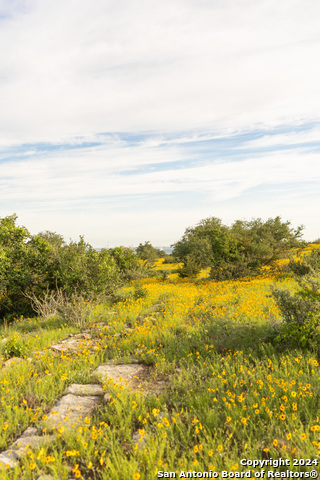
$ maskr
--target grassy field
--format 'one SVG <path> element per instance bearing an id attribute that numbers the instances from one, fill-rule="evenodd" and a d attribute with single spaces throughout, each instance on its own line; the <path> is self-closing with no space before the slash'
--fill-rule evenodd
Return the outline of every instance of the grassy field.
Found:
<path id="1" fill-rule="evenodd" d="M 296 472 L 318 469 L 296 459 L 319 459 L 320 403 L 319 397 L 320 375 L 318 359 L 307 351 L 281 349 L 275 341 L 275 334 L 281 322 L 280 313 L 270 293 L 270 287 L 274 285 L 294 291 L 297 287 L 291 278 L 266 273 L 260 277 L 224 282 L 209 281 L 205 272 L 195 281 L 180 279 L 166 265 L 169 275 L 162 280 L 151 278 L 133 282 L 118 293 L 117 302 L 95 306 L 89 330 L 93 338 L 95 349 L 84 344 L 77 354 L 54 355 L 48 346 L 80 330 L 58 319 L 22 318 L 0 328 L 0 337 L 11 339 L 14 354 L 30 359 L 0 371 L 1 398 L 0 437 L 0 451 L 5 450 L 29 424 L 42 427 L 45 416 L 68 385 L 75 383 L 92 383 L 91 373 L 101 362 L 130 363 L 134 360 L 150 366 L 150 383 L 162 381 L 165 388 L 160 392 L 135 392 L 125 388 L 119 378 L 102 386 L 112 397 L 109 404 L 96 410 L 85 426 L 69 431 L 59 429 L 52 444 L 33 451 L 14 469 L 0 472 L 0 479 L 37 479 L 40 475 L 49 474 L 58 479 L 80 478 L 89 479 L 136 480 L 157 478 L 157 472 L 176 472 L 178 478 L 181 471 L 208 472 L 243 472 L 251 469 L 251 476 L 261 468 L 240 465 L 241 459 L 290 459 L 290 470 Z M 6 342 L 0 342 L 0 358 L 6 359 Z M 287 465 L 273 470 L 288 470 Z M 155 267 L 161 270 L 161 261 Z"/>

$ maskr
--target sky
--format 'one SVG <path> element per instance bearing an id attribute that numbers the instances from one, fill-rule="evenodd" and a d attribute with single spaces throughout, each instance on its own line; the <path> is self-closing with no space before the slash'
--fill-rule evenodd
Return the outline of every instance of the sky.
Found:
<path id="1" fill-rule="evenodd" d="M 294 226 L 305 225 L 304 237 L 308 242 L 320 237 L 319 207 L 320 203 L 320 1 L 313 0 L 89 0 L 0 0 L 0 218 L 17 213 L 17 224 L 26 226 L 32 234 L 49 229 L 75 241 L 82 234 L 93 247 L 134 246 L 149 240 L 155 246 L 170 245 L 179 240 L 187 228 L 210 216 L 221 218 L 228 225 L 239 219 L 280 217 Z"/>

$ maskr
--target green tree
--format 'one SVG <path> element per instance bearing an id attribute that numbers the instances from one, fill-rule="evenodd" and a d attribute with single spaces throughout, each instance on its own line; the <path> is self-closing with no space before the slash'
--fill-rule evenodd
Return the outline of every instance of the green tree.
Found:
<path id="1" fill-rule="evenodd" d="M 260 272 L 262 266 L 271 265 L 288 249 L 303 245 L 301 238 L 303 227 L 301 226 L 296 229 L 292 228 L 290 222 L 282 222 L 280 216 L 263 222 L 260 218 L 249 221 L 235 221 L 230 227 L 222 224 L 221 220 L 215 217 L 210 217 L 203 220 L 196 226 L 187 228 L 181 240 L 174 244 L 173 255 L 185 264 L 181 275 L 195 275 L 203 268 L 211 267 L 211 277 L 217 280 L 236 278 L 254 275 Z"/>
<path id="2" fill-rule="evenodd" d="M 149 262 L 154 262 L 157 258 L 161 258 L 166 257 L 166 253 L 162 250 L 156 248 L 152 246 L 152 244 L 148 241 L 147 240 L 144 244 L 140 243 L 139 245 L 136 249 L 136 254 L 140 259 L 145 260 Z"/>
<path id="3" fill-rule="evenodd" d="M 127 281 L 135 279 L 141 278 L 148 275 L 150 271 L 146 264 L 136 255 L 133 249 L 124 246 L 120 246 L 107 250 L 115 261 L 120 271 L 120 274 L 124 281 Z"/>
<path id="4" fill-rule="evenodd" d="M 17 215 L 13 215 L 0 219 L 0 257 L 1 261 L 0 272 L 0 281 L 1 297 L 0 314 L 9 314 L 14 307 L 19 312 L 23 311 L 26 307 L 27 301 L 21 296 L 21 292 L 27 288 L 34 280 L 32 271 L 26 266 L 30 261 L 30 256 L 34 252 L 29 252 L 28 243 L 31 237 L 29 231 L 24 227 L 20 227 L 16 226 Z"/>
<path id="5" fill-rule="evenodd" d="M 76 293 L 83 296 L 89 295 L 110 294 L 124 281 L 126 271 L 129 267 L 125 263 L 120 267 L 115 258 L 106 250 L 97 253 L 81 236 L 78 242 L 72 241 L 67 244 L 61 235 L 48 231 L 32 236 L 27 229 L 16 224 L 17 216 L 11 215 L 0 220 L 0 317 L 11 315 L 29 315 L 33 314 L 31 297 L 35 296 L 40 299 L 49 291 L 62 290 L 66 296 L 70 296 Z M 132 253 L 136 260 L 136 256 Z"/>

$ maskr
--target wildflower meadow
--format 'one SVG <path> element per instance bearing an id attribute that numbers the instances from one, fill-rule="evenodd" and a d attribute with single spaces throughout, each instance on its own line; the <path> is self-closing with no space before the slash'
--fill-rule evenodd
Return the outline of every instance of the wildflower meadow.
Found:
<path id="1" fill-rule="evenodd" d="M 54 441 L 29 449 L 15 468 L 0 468 L 0 479 L 81 479 L 143 480 L 179 476 L 183 472 L 220 474 L 224 470 L 231 478 L 249 470 L 246 460 L 289 460 L 291 472 L 307 472 L 317 468 L 320 450 L 320 407 L 319 394 L 320 380 L 319 357 L 315 350 L 288 347 L 276 341 L 283 318 L 271 291 L 274 286 L 296 292 L 298 285 L 292 276 L 265 270 L 259 276 L 223 281 L 211 280 L 205 270 L 193 279 L 179 278 L 177 271 L 181 266 L 157 260 L 152 268 L 158 275 L 130 281 L 105 302 L 83 303 L 82 309 L 91 311 L 86 329 L 92 340 L 89 344 L 84 340 L 76 352 L 66 351 L 54 354 L 51 345 L 81 331 L 84 327 L 58 316 L 25 318 L 21 316 L 1 326 L 0 354 L 2 363 L 13 358 L 11 365 L 0 370 L 1 399 L 0 436 L 0 451 L 4 451 L 30 424 L 43 434 L 50 433 L 45 422 L 51 408 L 70 384 L 92 384 L 92 372 L 101 364 L 142 364 L 147 368 L 142 384 L 137 388 L 128 387 L 122 378 L 110 378 L 101 385 L 109 397 L 108 404 L 99 406 L 80 424 L 68 430 L 62 426 L 54 429 Z M 262 466 L 250 465 L 250 477 L 258 476 Z M 288 468 L 284 463 L 274 470 L 285 472 Z"/>

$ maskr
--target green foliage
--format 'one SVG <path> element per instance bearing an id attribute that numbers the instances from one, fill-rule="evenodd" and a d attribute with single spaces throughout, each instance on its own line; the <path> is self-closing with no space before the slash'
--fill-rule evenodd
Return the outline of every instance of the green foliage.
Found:
<path id="1" fill-rule="evenodd" d="M 3 353 L 7 358 L 18 357 L 25 357 L 28 351 L 28 347 L 21 336 L 17 333 L 14 334 L 14 335 L 5 342 L 2 351 L 3 349 Z"/>
<path id="2" fill-rule="evenodd" d="M 166 254 L 161 257 L 161 258 L 165 258 L 164 259 L 163 263 L 165 264 L 178 263 L 178 260 L 172 255 L 174 254 Z"/>
<path id="3" fill-rule="evenodd" d="M 0 219 L 0 317 L 11 318 L 18 315 L 33 315 L 35 303 L 32 299 L 34 295 L 40 302 L 45 300 L 47 293 L 61 291 L 69 298 L 73 295 L 92 296 L 110 295 L 126 281 L 135 278 L 140 278 L 147 275 L 148 270 L 144 264 L 135 254 L 133 250 L 122 247 L 109 250 L 103 248 L 99 253 L 80 236 L 79 241 L 71 241 L 67 244 L 61 235 L 51 231 L 42 232 L 37 235 L 31 235 L 25 227 L 21 227 L 16 224 L 17 216 L 13 215 Z"/>
<path id="4" fill-rule="evenodd" d="M 54 284 L 58 288 L 63 289 L 68 296 L 75 292 L 84 293 L 93 292 L 97 294 L 110 293 L 120 284 L 120 273 L 115 261 L 105 249 L 100 252 L 96 252 L 89 244 L 85 242 L 82 236 L 78 242 L 71 241 L 68 245 L 62 247 L 59 251 L 58 263 L 57 261 L 52 264 L 51 275 L 51 283 L 50 288 L 54 288 Z"/>
<path id="5" fill-rule="evenodd" d="M 230 227 L 223 225 L 220 219 L 212 217 L 202 220 L 197 226 L 187 228 L 182 239 L 174 244 L 173 254 L 180 261 L 184 262 L 184 267 L 181 274 L 195 276 L 203 268 L 211 267 L 211 277 L 217 280 L 222 280 L 256 275 L 261 271 L 261 267 L 268 265 L 270 266 L 290 248 L 304 245 L 300 238 L 302 234 L 302 225 L 296 229 L 291 228 L 290 222 L 282 222 L 280 217 L 271 218 L 264 222 L 260 218 L 249 221 L 236 221 Z"/>
<path id="6" fill-rule="evenodd" d="M 272 293 L 279 307 L 285 322 L 289 324 L 304 325 L 309 313 L 315 313 L 320 312 L 320 249 L 313 249 L 310 254 L 305 254 L 300 260 L 291 260 L 288 267 L 293 274 L 300 288 L 294 295 L 290 291 L 273 288 Z"/>
<path id="7" fill-rule="evenodd" d="M 298 324 L 294 322 L 281 324 L 278 334 L 275 338 L 276 342 L 287 348 L 299 348 L 303 349 L 307 348 L 317 352 L 320 350 L 320 319 L 319 314 L 312 313 L 308 313 L 304 320 L 304 324 Z"/>
<path id="8" fill-rule="evenodd" d="M 144 288 L 140 286 L 136 286 L 134 290 L 133 296 L 134 300 L 136 300 L 140 298 L 146 298 L 148 294 L 148 291 Z"/>
<path id="9" fill-rule="evenodd" d="M 315 312 L 319 309 L 319 305 L 310 298 L 303 298 L 300 291 L 293 295 L 289 290 L 283 290 L 275 288 L 272 290 L 272 294 L 279 308 L 283 318 L 286 323 L 290 325 L 294 324 L 297 325 L 303 325 L 305 322 L 307 317 L 310 312 Z"/>
<path id="10" fill-rule="evenodd" d="M 291 294 L 288 290 L 281 290 L 273 287 L 272 294 L 276 301 L 283 317 L 284 322 L 280 327 L 276 341 L 290 347 L 308 348 L 318 352 L 320 343 L 320 249 L 315 249 L 309 254 L 304 255 L 302 259 L 298 260 L 292 260 L 289 264 L 289 269 L 293 274 L 300 288 L 295 294 Z"/>
<path id="11" fill-rule="evenodd" d="M 182 267 L 178 272 L 180 277 L 184 278 L 187 277 L 196 277 L 198 273 L 199 273 L 201 269 L 197 260 L 194 255 L 190 254 L 188 254 L 184 260 L 184 263 Z"/>
<path id="12" fill-rule="evenodd" d="M 138 247 L 136 249 L 136 255 L 141 259 L 150 262 L 154 262 L 157 258 L 161 258 L 166 257 L 166 253 L 162 250 L 156 248 L 152 246 L 152 244 L 148 241 L 147 240 L 144 244 L 140 243 Z"/>
<path id="13" fill-rule="evenodd" d="M 302 277 L 307 276 L 306 278 L 318 277 L 320 274 L 320 249 L 314 248 L 309 252 L 303 255 L 301 259 L 295 260 L 292 259 L 289 263 L 288 267 L 291 272 L 297 277 Z"/>
<path id="14" fill-rule="evenodd" d="M 108 251 L 111 256 L 114 260 L 120 272 L 121 277 L 124 281 L 128 281 L 143 278 L 147 276 L 151 273 L 150 267 L 144 262 L 135 254 L 133 249 L 124 246 L 120 246 L 109 250 Z"/>

